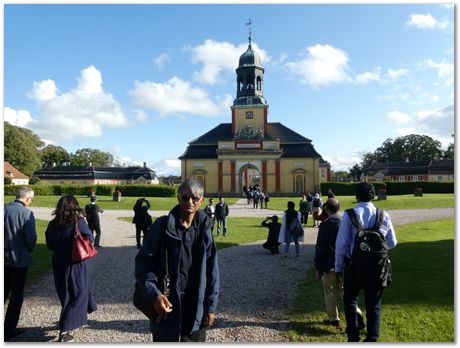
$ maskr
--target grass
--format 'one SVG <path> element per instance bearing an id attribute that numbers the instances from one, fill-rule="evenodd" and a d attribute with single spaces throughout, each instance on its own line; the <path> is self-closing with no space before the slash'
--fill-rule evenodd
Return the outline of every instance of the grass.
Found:
<path id="1" fill-rule="evenodd" d="M 32 254 L 33 261 L 32 265 L 28 268 L 27 282 L 33 282 L 39 279 L 43 276 L 47 274 L 51 271 L 51 258 L 52 252 L 47 248 L 46 243 L 45 232 L 48 225 L 48 221 L 36 219 L 37 241 L 36 246 Z"/>
<path id="2" fill-rule="evenodd" d="M 261 226 L 262 218 L 248 217 L 241 218 L 234 217 L 232 218 L 228 218 L 227 225 L 228 233 L 226 237 L 221 236 L 219 237 L 215 236 L 217 227 L 217 223 L 214 228 L 214 233 L 216 245 L 219 250 L 224 248 L 238 245 L 266 239 L 268 233 L 268 229 Z M 132 221 L 132 217 L 118 217 L 119 220 L 131 223 Z"/>
<path id="3" fill-rule="evenodd" d="M 384 291 L 380 342 L 454 342 L 454 219 L 441 220 L 404 225 L 397 228 L 398 245 L 389 252 L 393 267 L 393 285 Z M 297 298 L 290 319 L 292 327 L 288 334 L 292 341 L 301 342 L 346 342 L 346 335 L 339 333 L 334 328 L 322 325 L 321 321 L 326 318 L 321 283 L 315 280 L 314 272 L 310 271 L 300 285 Z M 343 307 L 340 303 L 339 310 L 343 321 Z M 360 309 L 365 308 L 361 298 Z"/>
<path id="4" fill-rule="evenodd" d="M 423 194 L 423 197 L 415 197 L 412 195 L 387 196 L 387 200 L 382 200 L 374 199 L 373 202 L 376 207 L 388 210 L 397 209 L 426 209 L 433 208 L 454 207 L 455 203 L 454 194 Z M 287 209 L 287 201 L 293 201 L 298 206 L 301 197 L 277 197 L 269 199 L 268 208 L 275 210 L 283 210 Z M 337 196 L 337 197 L 341 204 L 341 210 L 343 210 L 354 207 L 356 204 L 356 198 L 353 196 Z M 325 195 L 322 198 L 324 202 L 328 199 Z"/>
<path id="5" fill-rule="evenodd" d="M 98 196 L 97 204 L 106 210 L 132 210 L 136 200 L 141 197 L 123 197 L 120 202 L 113 201 L 112 196 Z M 149 201 L 151 205 L 150 210 L 154 211 L 171 210 L 178 203 L 176 197 L 146 197 Z M 57 203 L 61 196 L 35 196 L 31 207 L 41 207 L 56 208 Z M 87 196 L 75 196 L 79 202 L 81 207 L 83 207 L 91 201 Z M 14 201 L 15 197 L 11 196 L 4 196 L 4 202 L 6 203 Z M 226 198 L 225 201 L 230 205 L 237 201 L 237 198 Z M 204 208 L 204 206 L 211 197 L 207 197 L 201 206 Z M 219 200 L 215 199 L 215 203 Z"/>

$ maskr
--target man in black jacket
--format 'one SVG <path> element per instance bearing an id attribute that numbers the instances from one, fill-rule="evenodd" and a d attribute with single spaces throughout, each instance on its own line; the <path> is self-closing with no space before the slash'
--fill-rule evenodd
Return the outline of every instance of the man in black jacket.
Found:
<path id="1" fill-rule="evenodd" d="M 338 232 L 340 227 L 341 217 L 338 213 L 340 209 L 340 204 L 336 197 L 330 197 L 323 206 L 328 216 L 320 225 L 317 238 L 314 262 L 315 264 L 316 278 L 323 281 L 323 285 L 326 311 L 329 319 L 323 320 L 325 324 L 334 326 L 341 329 L 340 319 L 338 314 L 337 303 L 337 298 L 343 297 L 343 289 L 341 279 L 334 270 L 335 260 L 335 246 Z M 357 313 L 359 328 L 364 328 L 364 323 L 361 310 L 357 307 L 356 311 Z"/>
<path id="2" fill-rule="evenodd" d="M 93 234 L 96 233 L 94 245 L 96 248 L 100 248 L 101 229 L 100 224 L 99 213 L 103 213 L 103 209 L 96 204 L 97 199 L 95 195 L 90 198 L 91 203 L 85 206 L 86 219 L 89 227 Z"/>
<path id="3" fill-rule="evenodd" d="M 229 214 L 229 210 L 228 206 L 223 197 L 219 197 L 219 202 L 216 206 L 215 211 L 215 218 L 217 222 L 217 236 L 221 235 L 220 234 L 221 228 L 223 231 L 223 236 L 225 237 L 227 233 L 227 217 Z"/>
<path id="4" fill-rule="evenodd" d="M 328 319 L 323 322 L 340 328 L 340 320 L 339 318 L 336 299 L 342 295 L 342 285 L 339 281 L 334 271 L 335 255 L 335 245 L 338 231 L 340 226 L 341 218 L 338 212 L 340 209 L 339 201 L 335 198 L 329 198 L 324 206 L 329 217 L 322 222 L 319 228 L 316 245 L 315 256 L 314 260 L 317 280 L 321 279 L 323 283 L 326 311 L 328 315 Z"/>

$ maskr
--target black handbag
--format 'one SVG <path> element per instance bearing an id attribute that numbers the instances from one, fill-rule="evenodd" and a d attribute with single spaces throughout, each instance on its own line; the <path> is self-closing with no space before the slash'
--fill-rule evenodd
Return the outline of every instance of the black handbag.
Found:
<path id="1" fill-rule="evenodd" d="M 166 317 L 166 315 L 159 315 L 156 311 L 154 307 L 153 302 L 145 298 L 142 293 L 139 283 L 136 280 L 135 284 L 135 288 L 132 300 L 135 307 L 140 311 L 149 319 L 152 321 L 156 321 L 158 322 Z M 164 290 L 163 294 L 169 298 L 170 290 L 170 279 L 169 275 L 168 262 L 167 249 L 165 249 L 166 259 L 166 273 L 163 279 L 164 286 Z"/>

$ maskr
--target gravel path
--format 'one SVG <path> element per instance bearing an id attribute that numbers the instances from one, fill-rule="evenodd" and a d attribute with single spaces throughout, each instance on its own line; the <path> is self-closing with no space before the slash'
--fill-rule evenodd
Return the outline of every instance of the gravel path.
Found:
<path id="1" fill-rule="evenodd" d="M 221 280 L 221 292 L 218 310 L 218 319 L 214 328 L 208 331 L 208 342 L 287 342 L 285 334 L 288 327 L 288 309 L 292 304 L 296 294 L 285 289 L 295 288 L 297 284 L 311 268 L 317 229 L 305 228 L 305 242 L 301 246 L 301 258 L 296 258 L 292 249 L 289 258 L 285 259 L 282 255 L 271 255 L 260 246 L 263 241 L 219 250 L 219 257 Z M 102 236 L 99 254 L 91 263 L 91 276 L 94 294 L 98 305 L 98 310 L 89 315 L 88 325 L 76 331 L 75 341 L 91 343 L 120 342 L 126 343 L 151 342 L 148 321 L 131 305 L 134 277 L 134 258 L 136 254 L 134 225 L 117 219 L 117 217 L 132 216 L 132 211 L 105 211 L 101 216 Z M 55 292 L 52 274 L 27 287 L 24 302 L 18 327 L 26 329 L 25 333 L 13 340 L 24 342 L 37 342 L 54 341 L 58 334 L 57 322 L 60 311 L 59 301 Z M 454 216 L 454 208 L 403 210 L 388 211 L 395 226 L 411 222 L 424 221 Z M 244 200 L 240 200 L 230 207 L 230 216 L 256 216 L 262 219 L 268 215 L 277 214 L 281 216 L 282 212 L 249 207 Z M 33 208 L 36 218 L 47 220 L 51 218 L 51 208 Z M 157 217 L 167 212 L 152 212 Z"/>

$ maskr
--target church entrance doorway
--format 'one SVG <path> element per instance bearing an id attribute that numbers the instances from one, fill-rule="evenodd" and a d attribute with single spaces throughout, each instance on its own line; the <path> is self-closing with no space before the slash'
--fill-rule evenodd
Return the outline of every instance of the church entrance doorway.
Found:
<path id="1" fill-rule="evenodd" d="M 239 184 L 238 186 L 240 195 L 243 194 L 246 188 L 257 185 L 261 186 L 261 175 L 259 170 L 255 165 L 251 164 L 247 164 L 240 168 L 238 175 L 239 179 Z"/>

